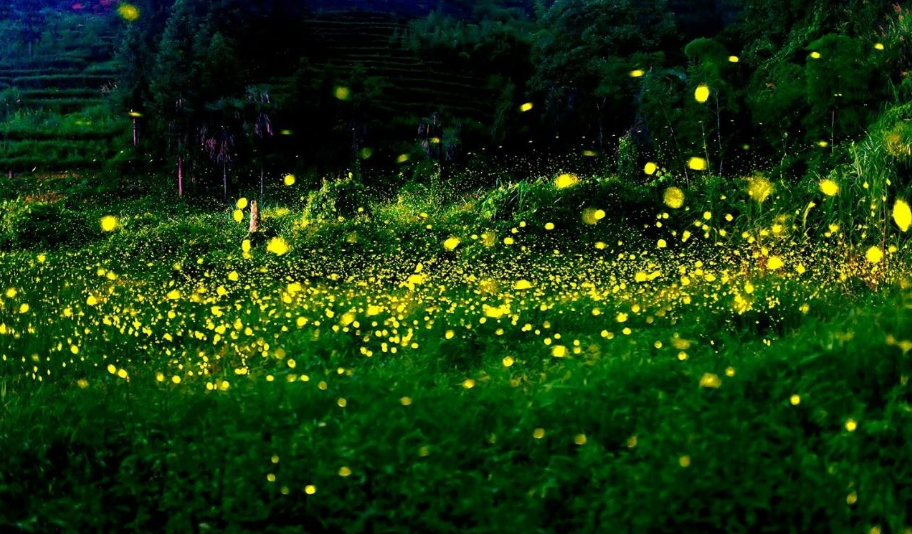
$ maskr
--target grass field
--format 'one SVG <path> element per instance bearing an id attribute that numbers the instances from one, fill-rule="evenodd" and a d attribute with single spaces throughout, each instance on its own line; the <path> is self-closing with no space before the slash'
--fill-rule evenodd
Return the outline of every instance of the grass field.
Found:
<path id="1" fill-rule="evenodd" d="M 386 201 L 370 200 L 344 181 L 313 193 L 278 185 L 263 213 L 262 232 L 248 236 L 246 198 L 224 212 L 140 197 L 79 196 L 54 177 L 4 184 L 19 194 L 4 201 L 0 322 L 0 526 L 22 532 L 861 532 L 912 532 L 912 393 L 910 389 L 912 334 L 906 212 L 884 183 L 840 180 L 790 187 L 758 176 L 736 183 L 707 179 L 682 187 L 629 185 L 613 179 L 561 174 L 462 196 L 440 193 L 448 189 L 412 185 Z"/>

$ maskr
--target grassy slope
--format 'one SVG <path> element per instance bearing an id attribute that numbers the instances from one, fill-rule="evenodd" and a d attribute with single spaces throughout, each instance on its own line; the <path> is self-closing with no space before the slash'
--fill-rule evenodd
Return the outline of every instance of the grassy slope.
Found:
<path id="1" fill-rule="evenodd" d="M 453 532 L 682 531 L 905 532 L 912 492 L 908 339 L 912 339 L 904 242 L 879 266 L 866 265 L 849 239 L 806 230 L 827 227 L 839 196 L 801 220 L 780 218 L 816 192 L 786 191 L 753 208 L 726 183 L 688 189 L 686 207 L 676 211 L 661 206 L 662 189 L 630 188 L 609 180 L 590 180 L 559 191 L 548 182 L 523 184 L 444 204 L 431 191 L 403 192 L 396 203 L 322 201 L 266 209 L 266 235 L 254 238 L 249 258 L 241 252 L 245 226 L 232 222 L 229 212 L 213 214 L 182 207 L 165 214 L 155 202 L 96 200 L 78 206 L 87 225 L 112 212 L 121 225 L 112 235 L 88 230 L 82 248 L 19 250 L 0 257 L 0 277 L 17 289 L 2 300 L 0 347 L 0 524 L 27 531 L 227 531 L 306 532 Z M 264 250 L 277 233 L 287 238 L 292 250 L 281 258 Z M 579 220 L 592 204 L 610 214 L 593 226 Z M 774 253 L 787 264 L 773 273 L 764 266 Z M 441 245 L 453 235 L 462 240 L 452 252 Z M 776 221 L 787 226 L 784 235 L 770 235 Z M 624 205 L 627 220 L 614 218 Z"/>

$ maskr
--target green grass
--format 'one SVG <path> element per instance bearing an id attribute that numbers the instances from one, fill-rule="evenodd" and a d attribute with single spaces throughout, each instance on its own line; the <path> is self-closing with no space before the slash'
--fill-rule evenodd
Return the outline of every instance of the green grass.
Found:
<path id="1" fill-rule="evenodd" d="M 263 233 L 250 237 L 230 213 L 147 197 L 128 200 L 105 194 L 47 198 L 53 180 L 6 204 L 3 230 L 27 237 L 0 255 L 0 279 L 10 281 L 0 306 L 0 524 L 13 531 L 244 532 L 865 532 L 906 532 L 912 525 L 912 424 L 908 247 L 901 231 L 885 228 L 884 241 L 897 247 L 878 265 L 863 260 L 872 232 L 854 228 L 840 206 L 875 190 L 850 187 L 846 176 L 840 196 L 826 200 L 813 183 L 800 187 L 781 185 L 761 204 L 747 196 L 747 184 L 705 179 L 684 188 L 685 206 L 675 211 L 663 205 L 664 186 L 635 186 L 607 178 L 585 178 L 563 190 L 548 176 L 460 197 L 451 186 L 408 186 L 390 201 L 373 200 L 353 183 L 330 184 L 308 196 L 292 188 L 271 189 L 263 214 Z M 28 236 L 52 235 L 55 222 L 83 232 L 63 243 L 28 246 Z M 281 257 L 268 250 L 280 235 L 291 249 Z M 790 215 L 812 199 L 819 205 L 803 219 Z M 118 228 L 102 233 L 98 220 L 113 214 Z M 779 271 L 766 268 L 773 254 L 786 263 Z M 829 231 L 834 216 L 847 223 L 845 231 Z M 874 225 L 863 212 L 856 226 Z M 592 219 L 596 207 L 609 215 Z"/>
<path id="2" fill-rule="evenodd" d="M 67 140 L 63 139 L 52 139 L 50 140 L 36 140 L 8 141 L 0 142 L 0 159 L 5 165 L 21 171 L 30 166 L 38 166 L 45 170 L 64 168 L 68 165 L 102 164 L 112 151 L 111 143 L 106 139 Z"/>

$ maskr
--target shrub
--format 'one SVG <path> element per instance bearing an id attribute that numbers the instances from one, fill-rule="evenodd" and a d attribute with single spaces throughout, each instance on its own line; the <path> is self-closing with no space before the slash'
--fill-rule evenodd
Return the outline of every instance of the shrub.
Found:
<path id="1" fill-rule="evenodd" d="M 7 249 L 51 248 L 84 243 L 98 236 L 101 230 L 94 230 L 85 217 L 65 209 L 60 204 L 44 203 L 29 203 L 22 200 L 0 202 L 0 248 Z"/>
<path id="2" fill-rule="evenodd" d="M 312 220 L 330 220 L 341 216 L 348 218 L 357 215 L 359 208 L 366 208 L 368 200 L 365 194 L 365 188 L 361 183 L 351 178 L 333 181 L 324 180 L 322 187 L 318 190 L 311 192 L 308 196 L 307 204 L 305 208 L 305 218 Z"/>

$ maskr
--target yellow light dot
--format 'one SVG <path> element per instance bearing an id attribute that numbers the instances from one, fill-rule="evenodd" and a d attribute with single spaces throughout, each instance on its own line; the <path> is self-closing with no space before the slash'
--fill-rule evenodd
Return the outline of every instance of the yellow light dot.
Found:
<path id="1" fill-rule="evenodd" d="M 704 388 L 719 388 L 721 385 L 721 379 L 716 375 L 712 373 L 704 373 L 700 380 L 700 386 Z"/>
<path id="2" fill-rule="evenodd" d="M 673 209 L 678 209 L 683 206 L 685 198 L 683 191 L 677 187 L 668 187 L 663 194 L 663 200 L 666 206 Z"/>
<path id="3" fill-rule="evenodd" d="M 466 389 L 470 389 L 474 388 L 476 383 L 474 379 L 467 379 L 463 381 L 462 386 Z"/>
<path id="4" fill-rule="evenodd" d="M 835 196 L 839 191 L 839 187 L 837 183 L 832 180 L 828 179 L 824 179 L 819 182 L 819 188 L 822 193 L 827 196 Z"/>
<path id="5" fill-rule="evenodd" d="M 122 3 L 117 10 L 122 19 L 128 22 L 133 22 L 139 19 L 140 15 L 140 10 L 134 5 L 127 3 Z"/>
<path id="6" fill-rule="evenodd" d="M 801 401 L 801 397 L 797 394 L 793 394 L 790 398 L 790 404 L 794 406 L 795 406 L 799 405 Z"/>
<path id="7" fill-rule="evenodd" d="M 578 434 L 574 437 L 574 443 L 581 446 L 586 444 L 587 440 L 587 438 L 585 434 L 582 433 Z"/>
<path id="8" fill-rule="evenodd" d="M 412 404 L 412 400 L 409 396 L 405 396 L 400 398 L 400 402 L 402 406 L 409 406 Z"/>
<path id="9" fill-rule="evenodd" d="M 115 217 L 111 215 L 103 216 L 100 222 L 102 231 L 107 232 L 113 232 L 118 226 L 118 221 Z"/>
<path id="10" fill-rule="evenodd" d="M 513 284 L 513 290 L 527 290 L 532 288 L 533 284 L 527 280 L 519 280 Z"/>
<path id="11" fill-rule="evenodd" d="M 533 438 L 536 439 L 542 439 L 545 435 L 545 430 L 542 428 L 535 428 L 533 432 Z"/>
<path id="12" fill-rule="evenodd" d="M 694 96 L 695 100 L 699 103 L 705 103 L 709 98 L 711 93 L 710 88 L 706 85 L 700 85 L 695 89 Z"/>
<path id="13" fill-rule="evenodd" d="M 461 241 L 458 237 L 450 237 L 444 241 L 443 246 L 445 250 L 452 251 L 460 245 Z"/>
<path id="14" fill-rule="evenodd" d="M 175 384 L 180 384 L 181 382 L 181 377 L 176 375 L 173 375 L 171 381 Z"/>
<path id="15" fill-rule="evenodd" d="M 513 359 L 511 356 L 507 356 L 503 358 L 502 363 L 504 367 L 511 367 L 515 362 L 514 357 Z"/>
<path id="16" fill-rule="evenodd" d="M 347 400 L 344 398 L 339 398 L 337 401 L 338 406 L 344 408 L 347 406 Z"/>
<path id="17" fill-rule="evenodd" d="M 679 458 L 679 464 L 682 468 L 686 468 L 690 466 L 691 462 L 691 459 L 689 455 L 684 455 L 680 457 Z"/>
<path id="18" fill-rule="evenodd" d="M 267 251 L 276 255 L 281 256 L 285 254 L 289 251 L 289 247 L 287 242 L 281 237 L 276 237 L 271 239 L 267 247 Z"/>
<path id="19" fill-rule="evenodd" d="M 878 246 L 873 246 L 868 248 L 865 255 L 866 259 L 869 263 L 874 264 L 880 263 L 884 256 L 883 252 Z"/>
<path id="20" fill-rule="evenodd" d="M 292 174 L 288 174 L 284 176 L 283 182 L 285 186 L 293 186 L 296 180 L 295 176 Z"/>
<path id="21" fill-rule="evenodd" d="M 893 220 L 902 232 L 906 232 L 912 225 L 912 210 L 909 205 L 903 200 L 896 200 L 892 212 Z"/>
<path id="22" fill-rule="evenodd" d="M 523 112 L 527 112 L 533 109 L 534 105 L 530 102 L 526 102 L 520 106 L 520 111 Z"/>
<path id="23" fill-rule="evenodd" d="M 304 490 L 307 495 L 312 495 L 316 493 L 317 489 L 315 485 L 309 484 L 311 485 L 306 485 Z"/>
<path id="24" fill-rule="evenodd" d="M 340 477 L 346 477 L 351 476 L 352 472 L 350 468 L 346 466 L 342 466 L 339 470 L 338 474 L 339 474 Z"/>
<path id="25" fill-rule="evenodd" d="M 691 157 L 688 161 L 688 166 L 691 170 L 702 171 L 707 170 L 707 162 L 704 158 L 698 157 Z"/>
<path id="26" fill-rule="evenodd" d="M 845 425 L 845 429 L 849 432 L 854 432 L 857 428 L 857 423 L 853 418 L 852 420 L 851 418 L 846 421 Z"/>
<path id="27" fill-rule="evenodd" d="M 565 173 L 558 176 L 555 181 L 555 188 L 562 189 L 570 187 L 578 183 L 579 179 L 577 175 Z"/>

